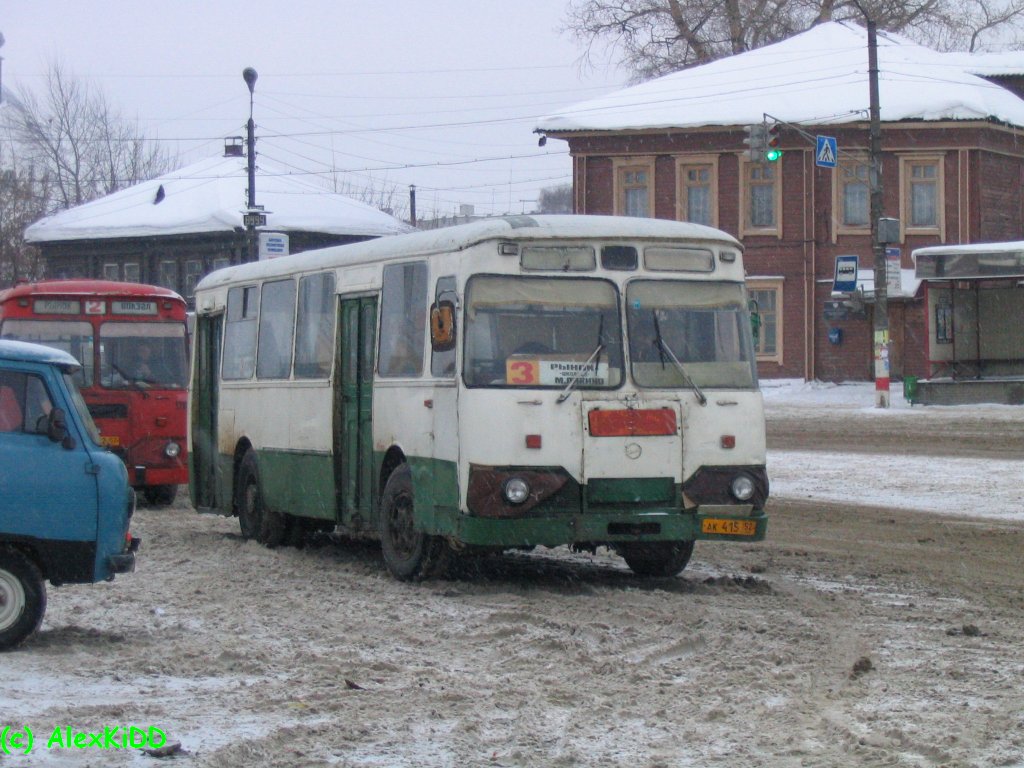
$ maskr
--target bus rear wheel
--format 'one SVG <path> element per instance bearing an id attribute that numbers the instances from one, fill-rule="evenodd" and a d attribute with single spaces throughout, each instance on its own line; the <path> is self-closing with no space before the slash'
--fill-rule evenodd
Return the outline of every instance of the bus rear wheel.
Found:
<path id="1" fill-rule="evenodd" d="M 249 451 L 245 455 L 240 466 L 236 488 L 236 508 L 243 537 L 255 539 L 269 548 L 277 547 L 284 542 L 287 531 L 287 522 L 284 515 L 268 509 L 264 506 L 260 489 L 259 472 L 255 452 Z"/>
<path id="2" fill-rule="evenodd" d="M 390 476 L 385 486 L 381 500 L 379 525 L 383 557 L 388 571 L 399 580 L 416 581 L 440 577 L 446 572 L 449 564 L 451 549 L 443 538 L 429 535 L 415 528 L 414 501 L 412 478 L 408 464 L 401 464 Z"/>
<path id="3" fill-rule="evenodd" d="M 36 565 L 24 555 L 14 549 L 0 548 L 0 650 L 12 648 L 18 645 L 38 628 L 45 612 L 46 602 L 45 585 L 40 572 Z"/>
<path id="4" fill-rule="evenodd" d="M 694 541 L 678 541 L 674 542 L 641 542 L 617 545 L 618 552 L 637 576 L 663 578 L 674 577 L 684 570 L 692 555 L 694 547 Z"/>

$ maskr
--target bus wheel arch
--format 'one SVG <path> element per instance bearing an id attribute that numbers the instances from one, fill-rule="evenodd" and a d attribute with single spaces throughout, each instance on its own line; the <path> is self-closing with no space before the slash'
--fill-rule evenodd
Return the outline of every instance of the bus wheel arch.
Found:
<path id="1" fill-rule="evenodd" d="M 387 483 L 392 473 L 400 466 L 406 463 L 406 458 L 403 451 L 397 446 L 392 445 L 387 451 L 382 461 L 379 476 L 379 481 L 378 494 L 383 494 Z"/>
<path id="2" fill-rule="evenodd" d="M 447 570 L 452 550 L 444 538 L 428 534 L 415 528 L 414 515 L 414 494 L 411 470 L 408 463 L 403 462 L 391 471 L 385 484 L 380 503 L 379 528 L 383 558 L 388 571 L 397 579 L 405 581 L 418 581 L 442 576 Z"/>

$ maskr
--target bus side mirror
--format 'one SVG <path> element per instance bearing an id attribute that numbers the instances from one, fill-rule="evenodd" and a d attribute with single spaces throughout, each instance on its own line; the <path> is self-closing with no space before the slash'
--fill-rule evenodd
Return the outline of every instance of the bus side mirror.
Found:
<path id="1" fill-rule="evenodd" d="M 759 307 L 756 301 L 752 299 L 748 302 L 748 308 L 750 315 L 752 337 L 755 347 L 759 341 L 761 322 L 761 317 L 759 313 Z"/>
<path id="2" fill-rule="evenodd" d="M 73 437 L 71 437 L 67 428 L 65 412 L 59 408 L 54 408 L 50 413 L 48 417 L 47 430 L 47 435 L 52 442 L 60 442 L 64 448 L 70 450 L 74 448 L 76 444 Z"/>
<path id="3" fill-rule="evenodd" d="M 433 304 L 430 311 L 430 323 L 431 347 L 434 352 L 441 352 L 450 350 L 454 347 L 456 339 L 455 322 L 455 308 L 453 302 L 444 300 Z"/>

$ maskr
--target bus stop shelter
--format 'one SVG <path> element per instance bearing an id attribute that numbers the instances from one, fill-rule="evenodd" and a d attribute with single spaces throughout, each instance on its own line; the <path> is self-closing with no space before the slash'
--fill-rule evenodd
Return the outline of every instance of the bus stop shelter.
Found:
<path id="1" fill-rule="evenodd" d="M 929 378 L 910 383 L 911 401 L 926 404 L 954 404 L 984 402 L 1024 405 L 1024 241 L 1013 242 L 930 247 L 914 250 L 915 275 L 925 283 Z"/>

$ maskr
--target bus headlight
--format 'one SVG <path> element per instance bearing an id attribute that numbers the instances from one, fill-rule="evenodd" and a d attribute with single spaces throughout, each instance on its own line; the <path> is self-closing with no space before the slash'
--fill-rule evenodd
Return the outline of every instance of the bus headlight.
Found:
<path id="1" fill-rule="evenodd" d="M 505 498 L 510 504 L 517 505 L 521 504 L 529 498 L 530 494 L 530 488 L 528 483 L 521 478 L 514 477 L 507 480 L 503 486 L 503 494 Z"/>
<path id="2" fill-rule="evenodd" d="M 732 480 L 730 487 L 730 491 L 735 498 L 740 501 L 747 501 L 754 495 L 755 487 L 753 480 L 748 475 L 740 475 Z"/>
<path id="3" fill-rule="evenodd" d="M 173 459 L 180 455 L 180 445 L 174 442 L 169 442 L 165 447 L 164 452 L 167 457 Z"/>

